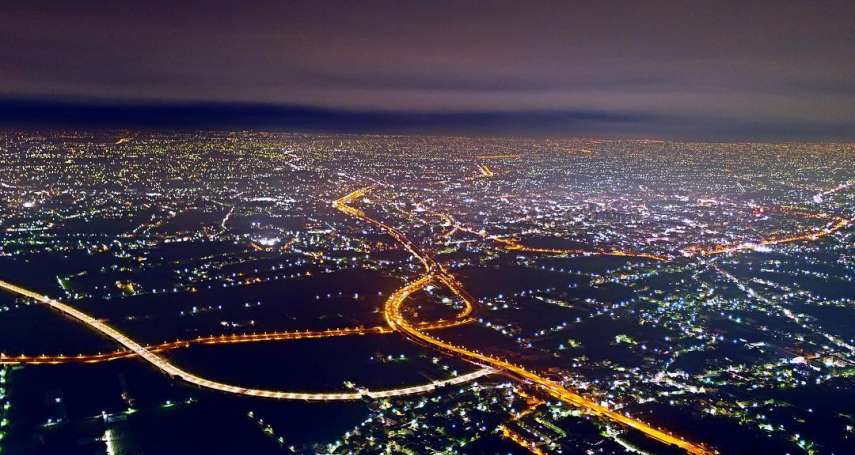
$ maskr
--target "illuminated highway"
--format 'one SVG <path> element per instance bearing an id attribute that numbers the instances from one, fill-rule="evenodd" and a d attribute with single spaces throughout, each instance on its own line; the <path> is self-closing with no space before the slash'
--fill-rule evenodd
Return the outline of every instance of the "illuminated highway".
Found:
<path id="1" fill-rule="evenodd" d="M 423 330 L 434 330 L 458 326 L 472 322 L 471 314 L 474 308 L 474 299 L 465 291 L 457 280 L 436 264 L 434 260 L 419 253 L 415 246 L 399 231 L 369 217 L 361 210 L 351 207 L 350 203 L 365 196 L 372 188 L 367 187 L 356 190 L 333 202 L 333 207 L 344 213 L 380 227 L 398 241 L 415 257 L 422 263 L 426 270 L 440 269 L 439 280 L 461 299 L 465 306 L 453 319 L 417 323 L 417 327 Z M 178 340 L 155 345 L 139 346 L 143 349 L 151 353 L 186 347 L 192 344 L 228 344 L 261 341 L 320 338 L 337 336 L 392 333 L 392 329 L 385 327 L 374 327 L 370 328 L 351 328 L 316 331 L 273 332 L 260 334 L 224 335 L 203 337 L 187 340 Z M 29 356 L 25 355 L 9 356 L 0 353 L 0 364 L 37 364 L 42 365 L 68 363 L 95 363 L 133 357 L 141 355 L 137 350 L 129 349 L 114 352 L 72 356 L 60 355 L 51 355 Z M 29 291 L 9 285 L 13 288 Z"/>
<path id="2" fill-rule="evenodd" d="M 494 173 L 488 166 L 479 164 L 478 167 L 480 172 L 483 177 L 492 177 L 495 175 Z"/>
<path id="3" fill-rule="evenodd" d="M 366 328 L 357 327 L 351 328 L 332 329 L 319 331 L 290 331 L 221 335 L 217 335 L 183 340 L 179 340 L 144 346 L 150 352 L 162 352 L 175 349 L 188 347 L 195 344 L 214 345 L 256 342 L 324 338 L 357 335 L 393 333 L 391 329 L 387 327 L 378 326 Z M 95 363 L 135 357 L 137 353 L 127 350 L 118 350 L 113 352 L 92 354 L 64 355 L 40 355 L 36 356 L 0 354 L 0 364 L 23 364 L 44 365 L 70 363 Z M 451 326 L 452 323 L 460 323 L 464 321 L 449 321 L 445 323 L 433 323 L 426 325 L 429 329 L 438 324 L 442 327 Z"/>
<path id="4" fill-rule="evenodd" d="M 329 401 L 358 400 L 366 397 L 376 399 L 423 393 L 433 391 L 441 387 L 464 383 L 495 372 L 492 368 L 485 367 L 468 374 L 417 386 L 373 391 L 365 390 L 356 392 L 322 393 L 291 392 L 249 388 L 227 384 L 203 378 L 178 367 L 139 344 L 107 324 L 62 302 L 6 282 L 0 280 L 0 287 L 6 291 L 27 297 L 47 305 L 64 314 L 83 323 L 89 327 L 114 340 L 127 349 L 169 376 L 203 388 L 234 394 L 282 400 Z"/>
<path id="5" fill-rule="evenodd" d="M 586 410 L 591 414 L 607 418 L 613 421 L 635 429 L 660 442 L 679 447 L 691 454 L 710 454 L 715 452 L 705 446 L 687 441 L 662 429 L 656 428 L 640 420 L 622 414 L 584 397 L 554 381 L 506 361 L 449 343 L 424 333 L 404 318 L 400 310 L 408 297 L 438 279 L 459 296 L 465 292 L 457 280 L 431 258 L 417 251 L 413 245 L 400 231 L 367 216 L 361 210 L 350 207 L 349 203 L 365 195 L 370 190 L 364 187 L 336 201 L 333 205 L 343 212 L 378 226 L 404 245 L 426 267 L 426 274 L 398 290 L 387 300 L 384 314 L 389 326 L 404 333 L 415 340 L 432 346 L 445 352 L 477 363 L 491 366 L 521 380 L 535 384 L 555 398 Z M 660 261 L 666 261 L 672 258 L 643 253 L 619 251 L 593 251 L 535 248 L 525 246 L 516 240 L 497 237 L 469 229 L 456 222 L 449 215 L 439 215 L 451 222 L 455 229 L 466 231 L 503 244 L 505 250 L 555 254 L 608 255 L 613 256 L 639 257 Z M 847 227 L 853 220 L 837 218 L 834 222 L 817 231 L 779 238 L 773 237 L 760 241 L 759 245 L 775 245 L 808 240 L 817 240 Z M 699 249 L 683 254 L 687 256 L 703 256 L 753 249 L 755 244 L 719 245 L 709 249 Z M 513 435 L 502 432 L 509 437 Z"/>
<path id="6" fill-rule="evenodd" d="M 395 292 L 389 299 L 384 313 L 390 326 L 400 330 L 412 338 L 446 352 L 476 363 L 489 365 L 516 378 L 539 386 L 543 391 L 564 402 L 586 410 L 593 415 L 600 416 L 640 431 L 652 438 L 669 445 L 675 445 L 692 454 L 710 454 L 715 452 L 700 445 L 689 442 L 664 430 L 659 429 L 637 419 L 616 412 L 594 401 L 584 397 L 554 381 L 506 361 L 440 340 L 420 331 L 402 316 L 401 309 L 406 298 L 414 292 L 421 289 L 434 279 L 434 274 L 427 274 Z"/>
<path id="7" fill-rule="evenodd" d="M 824 227 L 818 230 L 782 237 L 770 237 L 759 241 L 755 243 L 749 242 L 727 245 L 719 245 L 707 248 L 696 248 L 688 249 L 683 251 L 684 256 L 688 257 L 695 256 L 709 256 L 727 253 L 757 249 L 758 247 L 771 246 L 804 241 L 814 241 L 832 234 L 846 228 L 855 221 L 855 218 L 849 219 L 840 217 L 835 219 Z"/>
<path id="8" fill-rule="evenodd" d="M 503 436 L 527 450 L 534 455 L 545 454 L 545 452 L 541 449 L 532 441 L 527 440 L 522 436 L 512 430 L 505 424 L 500 424 L 498 429 Z M 510 422 L 514 422 L 518 421 L 534 412 L 534 411 L 545 402 L 535 397 L 527 394 L 520 389 L 515 389 L 514 392 L 526 401 L 527 407 L 518 413 L 513 413 Z"/>
<path id="9" fill-rule="evenodd" d="M 476 235 L 486 240 L 501 244 L 502 248 L 508 251 L 516 251 L 557 255 L 609 256 L 632 257 L 636 257 L 660 261 L 666 261 L 671 258 L 640 252 L 616 250 L 594 250 L 572 249 L 548 248 L 531 247 L 523 244 L 514 238 L 502 237 L 491 235 L 483 231 L 477 231 L 463 225 L 446 213 L 433 212 L 438 216 L 444 219 L 454 228 L 452 232 L 457 230 Z"/>
<path id="10" fill-rule="evenodd" d="M 333 207 L 342 212 L 378 227 L 403 245 L 411 255 L 421 262 L 426 272 L 433 274 L 453 293 L 460 298 L 465 307 L 456 315 L 455 320 L 465 320 L 473 312 L 475 300 L 462 286 L 453 275 L 449 273 L 431 257 L 419 251 L 417 247 L 400 231 L 380 221 L 367 216 L 364 212 L 349 205 L 356 200 L 365 196 L 372 188 L 366 187 L 354 191 L 333 202 Z"/>
<path id="11" fill-rule="evenodd" d="M 505 425 L 499 425 L 498 428 L 502 436 L 512 441 L 527 450 L 534 455 L 546 455 L 546 453 L 532 442 L 526 439 L 517 433 L 513 431 Z"/>
<path id="12" fill-rule="evenodd" d="M 370 217 L 350 204 L 364 197 L 371 188 L 361 188 L 335 201 L 332 206 L 341 212 L 378 227 L 396 240 L 424 266 L 424 274 L 392 293 L 384 305 L 384 314 L 388 327 L 350 328 L 310 332 L 274 332 L 258 334 L 224 335 L 174 341 L 157 345 L 143 346 L 107 324 L 62 302 L 0 280 L 0 288 L 33 299 L 85 324 L 90 328 L 118 342 L 126 350 L 86 356 L 72 356 L 0 357 L 0 363 L 17 363 L 48 364 L 75 361 L 90 363 L 138 356 L 171 377 L 208 389 L 235 394 L 285 400 L 329 401 L 385 398 L 433 391 L 442 386 L 459 384 L 499 371 L 524 382 L 537 386 L 544 392 L 564 402 L 585 410 L 589 413 L 635 429 L 658 441 L 679 447 L 691 454 L 710 454 L 715 452 L 702 445 L 687 441 L 664 430 L 613 410 L 537 373 L 502 359 L 447 342 L 425 332 L 470 322 L 475 302 L 455 276 L 427 254 L 423 253 L 401 231 Z M 469 374 L 418 386 L 374 391 L 362 390 L 353 392 L 327 393 L 293 392 L 247 388 L 209 380 L 177 367 L 155 353 L 195 344 L 220 344 L 387 333 L 396 331 L 421 344 L 429 345 L 450 355 L 464 359 L 481 366 L 479 370 Z M 464 307 L 452 320 L 412 324 L 403 316 L 402 309 L 408 297 L 434 283 L 441 283 L 462 300 Z M 782 237 L 771 237 L 758 242 L 690 249 L 683 251 L 684 256 L 705 256 L 754 249 L 758 247 L 816 240 L 847 228 L 855 219 L 833 218 L 822 228 L 805 233 Z M 589 251 L 535 248 L 524 246 L 517 240 L 492 236 L 463 227 L 448 216 L 455 229 L 475 233 L 484 238 L 501 243 L 506 250 L 553 254 L 611 255 L 640 257 L 663 261 L 669 258 L 642 253 L 618 251 Z"/>
<path id="13" fill-rule="evenodd" d="M 278 331 L 258 333 L 216 335 L 164 342 L 159 344 L 145 345 L 146 350 L 158 353 L 176 349 L 189 347 L 195 344 L 213 345 L 234 344 L 256 342 L 327 338 L 345 336 L 394 333 L 392 329 L 384 326 L 340 328 L 317 331 Z M 0 352 L 0 364 L 15 365 L 52 365 L 70 363 L 96 363 L 136 357 L 137 353 L 127 350 L 119 350 L 105 353 L 68 355 L 62 354 L 23 355 L 8 355 Z M 436 330 L 463 325 L 473 322 L 472 318 L 457 319 L 422 322 L 416 325 L 423 330 Z"/>
<path id="14" fill-rule="evenodd" d="M 506 159 L 516 159 L 520 158 L 520 154 L 495 154 L 491 155 L 479 155 L 475 158 L 487 160 Z"/>
<path id="15" fill-rule="evenodd" d="M 444 352 L 470 361 L 480 365 L 488 365 L 522 381 L 537 385 L 545 392 L 562 401 L 585 410 L 593 415 L 600 416 L 642 432 L 651 438 L 666 444 L 676 446 L 693 455 L 711 454 L 715 452 L 701 445 L 687 441 L 664 430 L 656 428 L 642 421 L 622 414 L 594 401 L 584 397 L 554 381 L 507 361 L 440 340 L 425 333 L 406 320 L 401 311 L 404 303 L 408 297 L 438 279 L 456 293 L 461 292 L 462 287 L 453 276 L 425 254 L 418 252 L 412 243 L 399 231 L 381 222 L 366 216 L 364 212 L 347 205 L 352 201 L 365 195 L 369 189 L 359 189 L 336 201 L 333 206 L 348 214 L 378 226 L 404 245 L 411 253 L 425 265 L 426 273 L 417 279 L 396 290 L 387 300 L 383 311 L 389 327 L 399 331 L 416 341 L 429 345 Z"/>
<path id="16" fill-rule="evenodd" d="M 765 246 L 771 246 L 803 241 L 814 241 L 842 230 L 855 222 L 855 218 L 849 219 L 841 217 L 834 218 L 827 214 L 800 211 L 800 215 L 806 217 L 825 220 L 833 218 L 826 226 L 817 230 L 781 237 L 769 237 L 756 242 L 747 242 L 736 244 L 727 244 L 708 247 L 691 247 L 680 251 L 684 257 L 707 256 L 750 250 Z M 435 213 L 448 222 L 454 229 L 445 235 L 455 231 L 463 231 L 500 244 L 507 251 L 515 251 L 559 255 L 565 255 L 634 257 L 659 261 L 670 261 L 673 257 L 634 251 L 614 250 L 592 250 L 530 247 L 513 238 L 490 235 L 483 231 L 477 231 L 467 227 L 458 222 L 449 214 Z M 791 212 L 795 210 L 791 208 L 782 209 Z"/>

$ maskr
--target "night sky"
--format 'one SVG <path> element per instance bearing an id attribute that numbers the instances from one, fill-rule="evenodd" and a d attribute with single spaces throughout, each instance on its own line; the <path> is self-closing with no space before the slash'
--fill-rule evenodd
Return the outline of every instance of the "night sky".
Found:
<path id="1" fill-rule="evenodd" d="M 5 1 L 0 18 L 0 123 L 46 124 L 296 128 L 356 131 L 458 132 L 462 133 L 633 136 L 709 139 L 831 140 L 855 138 L 855 1 L 594 1 L 532 2 L 355 1 L 349 2 L 87 1 Z"/>

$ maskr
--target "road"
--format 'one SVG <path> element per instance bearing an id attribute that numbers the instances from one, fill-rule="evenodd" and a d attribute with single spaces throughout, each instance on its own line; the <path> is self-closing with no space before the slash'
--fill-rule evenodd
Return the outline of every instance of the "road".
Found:
<path id="1" fill-rule="evenodd" d="M 403 306 L 408 297 L 436 281 L 442 282 L 453 292 L 459 296 L 463 288 L 452 274 L 440 266 L 425 253 L 420 252 L 410 240 L 398 230 L 366 215 L 363 211 L 352 207 L 348 204 L 364 196 L 370 189 L 364 188 L 355 191 L 336 201 L 333 206 L 343 212 L 379 227 L 403 244 L 405 248 L 425 266 L 425 273 L 396 291 L 387 299 L 384 308 L 384 316 L 389 327 L 422 344 L 428 345 L 445 353 L 481 365 L 488 365 L 516 379 L 536 385 L 545 392 L 561 401 L 585 410 L 589 413 L 637 430 L 656 440 L 668 445 L 674 445 L 693 455 L 705 455 L 716 453 L 702 445 L 688 441 L 667 431 L 656 428 L 640 420 L 622 414 L 592 400 L 584 397 L 558 383 L 527 369 L 496 357 L 480 353 L 469 348 L 453 344 L 427 334 L 406 319 L 401 312 Z"/>
<path id="2" fill-rule="evenodd" d="M 399 230 L 369 216 L 364 211 L 354 208 L 350 204 L 366 195 L 372 188 L 366 187 L 354 191 L 333 202 L 333 207 L 346 214 L 378 227 L 404 246 L 407 251 L 421 263 L 426 273 L 435 274 L 442 283 L 463 302 L 464 308 L 455 316 L 455 320 L 467 320 L 474 310 L 475 300 L 463 287 L 456 278 L 443 267 L 438 264 L 433 258 L 422 252 Z"/>
<path id="3" fill-rule="evenodd" d="M 201 377 L 180 368 L 154 353 L 107 324 L 91 316 L 57 300 L 1 280 L 0 289 L 35 300 L 86 325 L 90 328 L 114 340 L 128 350 L 169 376 L 203 388 L 234 394 L 283 400 L 328 401 L 358 400 L 367 397 L 375 399 L 385 398 L 430 392 L 444 386 L 464 383 L 495 372 L 492 368 L 484 367 L 472 373 L 417 386 L 374 391 L 367 390 L 355 392 L 322 393 L 292 392 L 249 388 L 218 382 Z"/>
<path id="4" fill-rule="evenodd" d="M 496 174 L 487 166 L 478 164 L 480 165 L 477 165 L 480 172 L 483 177 L 492 177 Z"/>
<path id="5" fill-rule="evenodd" d="M 564 402 L 583 409 L 590 413 L 637 430 L 658 441 L 679 447 L 693 455 L 716 453 L 702 445 L 691 442 L 634 418 L 624 415 L 590 399 L 586 398 L 554 381 L 510 362 L 444 341 L 427 333 L 428 329 L 442 328 L 469 322 L 474 308 L 474 300 L 454 276 L 427 254 L 423 253 L 400 231 L 367 215 L 349 204 L 367 195 L 371 188 L 361 188 L 332 203 L 334 207 L 344 213 L 378 227 L 395 239 L 414 257 L 421 262 L 425 270 L 423 275 L 394 292 L 384 304 L 384 315 L 390 329 L 399 332 L 416 341 L 483 367 L 469 374 L 418 386 L 385 390 L 332 393 L 306 393 L 247 388 L 205 379 L 180 368 L 154 353 L 159 347 L 167 344 L 148 347 L 141 345 L 107 324 L 62 302 L 0 280 L 0 289 L 33 299 L 85 324 L 92 329 L 116 341 L 127 350 L 123 355 L 140 357 L 169 376 L 205 388 L 234 394 L 286 400 L 329 401 L 369 398 L 384 398 L 428 392 L 443 386 L 463 383 L 497 371 L 537 386 L 546 393 Z M 453 320 L 416 324 L 408 322 L 400 311 L 408 297 L 435 282 L 442 283 L 464 303 L 464 307 Z M 838 218 L 820 230 L 788 237 L 765 239 L 759 245 L 773 245 L 806 240 L 815 240 L 843 229 L 852 223 L 852 219 Z M 281 339 L 295 338 L 294 331 L 229 337 L 210 337 L 187 341 L 176 341 L 176 347 L 193 342 L 213 344 Z M 704 256 L 752 248 L 754 244 L 741 244 L 694 251 L 690 254 Z M 559 250 L 529 248 L 513 240 L 490 237 L 504 245 L 509 250 L 555 253 Z M 651 255 L 618 251 L 581 252 L 581 253 L 647 257 L 659 260 L 668 259 Z M 317 332 L 317 337 L 356 334 L 326 331 Z M 370 328 L 362 330 L 389 330 L 386 328 Z M 305 332 L 303 338 L 311 337 L 310 332 Z M 571 250 L 560 250 L 562 255 Z"/>
<path id="6" fill-rule="evenodd" d="M 754 242 L 746 242 L 735 244 L 690 247 L 680 251 L 684 257 L 711 256 L 754 249 L 760 246 L 771 246 L 804 241 L 814 241 L 835 233 L 844 229 L 855 222 L 855 218 L 834 217 L 823 213 L 805 213 L 801 215 L 824 220 L 832 219 L 826 226 L 817 230 L 800 233 L 782 237 L 770 237 Z M 461 224 L 448 214 L 433 212 L 450 224 L 453 228 L 452 232 L 461 231 L 476 235 L 484 239 L 499 243 L 504 250 L 557 255 L 607 256 L 626 257 L 632 257 L 665 262 L 675 259 L 674 257 L 627 250 L 595 250 L 534 247 L 526 245 L 514 238 L 491 235 L 483 231 L 477 231 Z"/>
<path id="7" fill-rule="evenodd" d="M 841 217 L 837 217 L 821 229 L 783 237 L 770 237 L 755 243 L 749 242 L 726 245 L 721 245 L 705 248 L 691 248 L 683 251 L 684 256 L 688 257 L 697 256 L 710 256 L 734 252 L 757 249 L 757 247 L 778 245 L 796 242 L 809 241 L 814 241 L 835 233 L 848 227 L 850 224 L 855 223 L 855 218 L 848 219 Z"/>
<path id="8" fill-rule="evenodd" d="M 158 353 L 180 348 L 185 348 L 195 344 L 218 345 L 258 342 L 325 338 L 347 336 L 393 333 L 393 330 L 385 326 L 357 327 L 331 329 L 316 331 L 277 331 L 258 333 L 230 334 L 214 335 L 189 339 L 181 339 L 143 346 L 149 351 Z M 136 357 L 137 353 L 127 350 L 117 350 L 112 352 L 88 354 L 67 355 L 63 354 L 35 355 L 8 355 L 0 352 L 0 365 L 52 365 L 70 363 L 98 363 Z M 416 325 L 422 330 L 436 330 L 472 323 L 473 318 L 454 319 L 422 322 Z"/>
<path id="9" fill-rule="evenodd" d="M 701 445 L 687 441 L 664 430 L 659 429 L 639 420 L 622 414 L 608 408 L 532 371 L 498 358 L 477 352 L 465 347 L 449 343 L 424 333 L 408 322 L 401 314 L 401 309 L 407 297 L 434 281 L 435 274 L 426 274 L 395 292 L 389 299 L 384 313 L 390 326 L 401 331 L 413 339 L 434 347 L 448 354 L 480 364 L 490 366 L 520 380 L 534 384 L 550 395 L 564 402 L 583 409 L 594 415 L 603 417 L 615 422 L 640 431 L 652 438 L 666 444 L 677 446 L 694 455 L 713 454 L 713 451 Z"/>
<path id="10" fill-rule="evenodd" d="M 327 338 L 332 337 L 375 334 L 386 334 L 394 332 L 389 328 L 381 326 L 367 328 L 359 327 L 332 329 L 317 331 L 280 331 L 257 333 L 221 335 L 215 335 L 190 339 L 170 341 L 151 345 L 144 346 L 147 350 L 157 353 L 175 349 L 188 347 L 195 344 L 214 345 L 272 341 Z M 0 354 L 0 364 L 26 364 L 41 365 L 71 363 L 97 363 L 134 357 L 138 354 L 128 350 L 119 350 L 111 352 L 92 354 L 64 355 L 60 354 L 31 356 L 25 355 L 12 355 Z M 441 326 L 445 327 L 451 323 L 461 321 L 450 321 Z M 430 329 L 434 328 L 429 324 L 424 326 Z"/>
<path id="11" fill-rule="evenodd" d="M 491 235 L 483 231 L 477 231 L 461 224 L 448 214 L 437 212 L 432 212 L 446 221 L 454 228 L 452 232 L 457 231 L 461 231 L 476 235 L 484 239 L 500 244 L 502 249 L 509 251 L 515 251 L 559 255 L 611 256 L 630 257 L 635 257 L 659 261 L 668 261 L 668 257 L 641 252 L 620 250 L 593 250 L 532 247 L 524 244 L 513 238 Z"/>

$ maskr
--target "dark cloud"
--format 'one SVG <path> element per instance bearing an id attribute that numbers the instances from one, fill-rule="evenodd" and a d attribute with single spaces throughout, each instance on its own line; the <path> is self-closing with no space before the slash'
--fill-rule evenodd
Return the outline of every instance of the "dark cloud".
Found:
<path id="1" fill-rule="evenodd" d="M 689 121 L 713 120 L 738 125 L 780 125 L 781 132 L 800 124 L 835 132 L 855 119 L 855 58 L 855 1 L 601 1 L 521 2 L 489 1 L 331 1 L 173 2 L 79 1 L 31 1 L 4 4 L 0 27 L 0 96 L 10 99 L 97 100 L 138 104 L 142 102 L 180 103 L 195 102 L 301 105 L 330 110 L 429 112 L 605 112 Z"/>

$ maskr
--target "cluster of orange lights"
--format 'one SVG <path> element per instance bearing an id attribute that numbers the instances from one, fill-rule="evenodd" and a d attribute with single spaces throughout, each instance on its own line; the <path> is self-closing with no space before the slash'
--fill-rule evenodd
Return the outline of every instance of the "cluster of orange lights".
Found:
<path id="1" fill-rule="evenodd" d="M 418 342 L 425 343 L 445 353 L 462 358 L 479 365 L 488 365 L 512 377 L 535 384 L 544 392 L 564 402 L 585 410 L 591 414 L 603 417 L 628 427 L 633 428 L 660 442 L 679 447 L 693 455 L 703 455 L 716 453 L 702 445 L 690 442 L 665 430 L 654 427 L 638 419 L 624 415 L 590 399 L 586 398 L 556 382 L 527 369 L 499 358 L 444 341 L 429 335 L 407 320 L 402 314 L 401 310 L 407 298 L 437 280 L 443 283 L 453 292 L 467 302 L 467 309 L 471 304 L 470 299 L 454 276 L 430 257 L 418 251 L 412 243 L 398 230 L 367 216 L 363 212 L 348 205 L 353 199 L 348 195 L 334 203 L 334 207 L 345 213 L 352 214 L 363 221 L 376 225 L 401 242 L 425 267 L 425 272 L 422 276 L 399 289 L 387 299 L 384 310 L 384 315 L 389 326 L 394 329 Z M 365 192 L 358 190 L 350 194 L 358 194 L 360 198 Z"/>
<path id="2" fill-rule="evenodd" d="M 535 455 L 546 455 L 546 453 L 533 442 L 526 439 L 522 436 L 504 425 L 500 425 L 498 428 L 503 437 L 507 438 L 526 450 Z"/>
<path id="3" fill-rule="evenodd" d="M 615 411 L 593 400 L 586 398 L 556 382 L 516 364 L 441 340 L 424 332 L 470 323 L 475 300 L 452 274 L 428 255 L 422 252 L 400 231 L 367 215 L 350 204 L 367 195 L 371 188 L 360 188 L 335 201 L 332 206 L 343 213 L 378 227 L 391 236 L 421 262 L 425 270 L 424 274 L 394 292 L 386 301 L 383 312 L 388 326 L 343 328 L 317 331 L 295 331 L 209 336 L 145 346 L 138 345 L 112 328 L 95 328 L 122 342 L 128 349 L 105 353 L 71 356 L 58 355 L 24 356 L 7 356 L 0 353 L 0 364 L 53 364 L 70 362 L 93 363 L 132 357 L 139 355 L 160 368 L 185 373 L 152 354 L 197 344 L 209 345 L 391 333 L 396 331 L 416 341 L 427 344 L 446 353 L 480 365 L 487 365 L 512 377 L 534 384 L 542 391 L 564 402 L 585 410 L 589 413 L 640 431 L 658 441 L 679 447 L 691 454 L 710 454 L 715 452 L 702 445 L 690 442 L 669 432 Z M 418 323 L 409 322 L 400 311 L 408 297 L 435 282 L 441 283 L 464 303 L 464 308 L 452 319 Z M 806 233 L 782 237 L 770 237 L 754 244 L 720 245 L 709 247 L 693 247 L 683 251 L 683 256 L 706 256 L 750 249 L 758 245 L 776 245 L 793 242 L 816 240 L 846 228 L 854 220 L 813 214 L 813 218 L 832 220 L 823 228 Z M 639 252 L 615 250 L 586 251 L 577 249 L 558 249 L 529 247 L 515 239 L 497 237 L 469 229 L 457 223 L 448 215 L 439 214 L 457 230 L 469 232 L 499 243 L 504 250 L 563 255 L 600 255 L 636 257 L 660 261 L 665 261 L 673 258 Z M 3 282 L 6 290 L 37 298 L 92 326 L 97 325 L 93 318 L 63 304 Z M 535 454 L 544 454 L 541 449 L 504 425 L 498 427 L 502 435 Z M 238 393 L 249 390 L 212 382 L 187 374 L 196 384 L 203 383 L 217 389 Z M 530 406 L 513 419 L 518 419 L 534 410 L 542 401 L 536 398 L 522 394 Z M 275 392 L 250 390 L 255 395 L 277 397 Z M 493 174 L 486 166 L 479 166 L 483 174 Z M 432 390 L 428 385 L 414 390 Z"/>
<path id="4" fill-rule="evenodd" d="M 782 236 L 771 236 L 754 243 L 749 242 L 708 246 L 699 246 L 689 247 L 681 251 L 684 257 L 709 256 L 748 250 L 761 246 L 771 246 L 804 241 L 814 241 L 837 232 L 852 224 L 855 220 L 841 217 L 836 217 L 820 212 L 816 213 L 793 207 L 781 207 L 782 211 L 813 219 L 832 220 L 824 227 L 819 229 L 797 234 Z M 499 244 L 503 250 L 556 255 L 607 256 L 639 258 L 663 262 L 673 260 L 674 256 L 666 256 L 636 251 L 613 249 L 609 250 L 601 249 L 590 250 L 574 248 L 570 249 L 562 248 L 546 248 L 529 246 L 512 237 L 502 237 L 490 235 L 483 231 L 478 231 L 465 227 L 446 214 L 435 213 L 454 227 L 445 236 L 457 231 L 461 231 L 476 235 Z"/>

